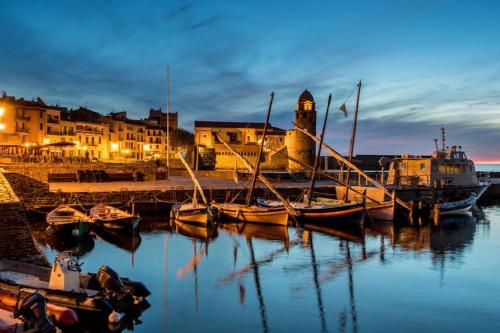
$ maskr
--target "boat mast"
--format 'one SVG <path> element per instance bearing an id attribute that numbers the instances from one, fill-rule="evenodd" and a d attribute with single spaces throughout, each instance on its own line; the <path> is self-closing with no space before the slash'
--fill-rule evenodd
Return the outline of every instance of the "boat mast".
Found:
<path id="1" fill-rule="evenodd" d="M 196 176 L 192 170 L 189 165 L 183 157 L 181 153 L 179 151 L 178 156 L 181 162 L 184 166 L 188 172 L 194 184 L 194 197 L 197 197 L 196 196 L 197 194 L 196 189 L 199 193 L 201 198 L 204 203 L 204 204 L 208 204 L 208 202 L 205 196 L 202 188 Z M 193 199 L 193 203 L 195 199 L 196 198 L 194 198 Z"/>
<path id="2" fill-rule="evenodd" d="M 167 166 L 166 178 L 167 182 L 169 180 L 170 158 L 169 159 L 170 151 L 170 69 L 168 64 L 167 67 L 167 91 L 166 100 L 167 122 L 167 154 L 166 158 Z"/>
<path id="3" fill-rule="evenodd" d="M 445 129 L 443 125 L 441 126 L 442 142 L 442 151 L 445 151 L 445 140 L 446 142 L 445 135 Z"/>
<path id="4" fill-rule="evenodd" d="M 318 170 L 323 141 L 326 127 L 329 110 L 332 98 L 332 94 L 330 94 L 328 98 L 326 112 L 323 124 L 322 133 L 321 131 L 320 141 L 312 172 L 311 181 L 308 193 L 307 204 L 309 206 L 311 205 L 317 171 Z"/>
<path id="5" fill-rule="evenodd" d="M 354 120 L 351 137 L 349 149 L 349 161 L 352 161 L 353 152 L 354 148 L 356 133 L 358 117 L 359 105 L 361 88 L 362 84 L 361 79 L 358 84 L 358 89 L 356 105 L 355 111 Z M 345 183 L 349 185 L 350 181 L 350 175 L 351 169 L 352 168 L 348 167 L 347 172 Z M 348 189 L 347 187 L 345 193 L 344 201 L 345 203 L 348 199 Z"/>
<path id="6" fill-rule="evenodd" d="M 272 106 L 273 101 L 274 97 L 274 91 L 270 95 L 269 105 L 264 128 L 257 160 L 253 175 L 252 176 L 250 187 L 248 190 L 246 200 L 246 206 L 250 206 L 257 177 L 260 171 L 260 163 L 263 151 L 264 143 L 266 137 Z"/>

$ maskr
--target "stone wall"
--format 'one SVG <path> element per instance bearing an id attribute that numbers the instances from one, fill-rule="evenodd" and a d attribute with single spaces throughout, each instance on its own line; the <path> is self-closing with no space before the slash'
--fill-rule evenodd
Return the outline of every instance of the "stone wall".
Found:
<path id="1" fill-rule="evenodd" d="M 24 208 L 19 199 L 13 191 L 4 175 L 0 172 L 0 213 L 2 217 L 0 220 L 0 258 L 36 263 L 44 265 L 48 265 L 47 260 L 41 250 L 36 246 L 31 234 L 30 228 L 26 216 Z"/>

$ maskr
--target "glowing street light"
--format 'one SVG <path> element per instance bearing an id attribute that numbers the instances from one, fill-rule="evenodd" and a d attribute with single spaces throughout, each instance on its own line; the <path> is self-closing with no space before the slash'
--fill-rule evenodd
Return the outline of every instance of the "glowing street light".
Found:
<path id="1" fill-rule="evenodd" d="M 2 117 L 5 113 L 5 109 L 2 107 L 0 107 L 0 117 Z"/>

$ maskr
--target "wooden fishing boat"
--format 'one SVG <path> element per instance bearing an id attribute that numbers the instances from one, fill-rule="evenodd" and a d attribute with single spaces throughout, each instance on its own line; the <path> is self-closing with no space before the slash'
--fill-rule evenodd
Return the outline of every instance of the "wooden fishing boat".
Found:
<path id="1" fill-rule="evenodd" d="M 60 205 L 46 215 L 46 221 L 48 225 L 58 231 L 67 231 L 78 230 L 80 235 L 89 232 L 91 228 L 94 223 L 93 219 L 87 215 L 68 205 Z"/>
<path id="2" fill-rule="evenodd" d="M 73 258 L 69 252 L 63 252 L 56 257 L 52 268 L 15 261 L 0 259 L 0 291 L 17 295 L 24 298 L 37 292 L 42 293 L 49 303 L 75 310 L 82 320 L 107 320 L 109 315 L 114 311 L 124 313 L 130 311 L 141 311 L 149 306 L 145 298 L 150 294 L 147 288 L 141 283 L 122 278 L 107 266 L 100 267 L 97 273 L 81 273 L 80 264 Z"/>
<path id="3" fill-rule="evenodd" d="M 255 205 L 245 206 L 247 205 L 232 203 L 212 203 L 212 206 L 218 210 L 218 214 L 221 219 L 228 221 L 237 221 L 250 223 L 271 224 L 284 226 L 288 225 L 288 219 L 289 217 L 288 212 L 285 207 L 262 207 Z"/>
<path id="4" fill-rule="evenodd" d="M 340 223 L 347 223 L 362 224 L 364 219 L 364 208 L 362 203 L 346 203 L 340 202 L 328 205 L 315 204 L 309 205 L 305 203 L 295 202 L 288 203 L 296 210 L 300 212 L 300 221 L 305 222 L 321 222 L 333 225 Z M 257 204 L 263 207 L 282 207 L 283 203 L 275 200 L 267 200 L 259 198 L 256 200 Z"/>
<path id="5" fill-rule="evenodd" d="M 365 210 L 371 221 L 372 220 L 382 220 L 393 221 L 394 217 L 395 206 L 393 201 L 384 201 L 379 203 L 371 200 L 366 200 L 365 205 Z M 334 199 L 323 196 L 317 196 L 312 202 L 315 204 L 329 206 L 335 206 L 344 202 L 342 200 Z"/>
<path id="6" fill-rule="evenodd" d="M 171 210 L 171 217 L 179 221 L 187 223 L 206 224 L 215 222 L 216 214 L 216 209 L 210 206 L 206 199 L 202 188 L 194 173 L 180 152 L 178 152 L 178 157 L 188 172 L 194 184 L 194 190 L 192 202 L 186 203 L 178 203 L 173 206 Z M 204 203 L 198 203 L 198 192 L 203 202 Z"/>
<path id="7" fill-rule="evenodd" d="M 172 206 L 171 213 L 171 217 L 179 221 L 187 223 L 206 224 L 215 222 L 217 216 L 217 212 L 215 208 L 202 204 L 194 204 L 190 202 L 188 203 L 178 203 Z"/>
<path id="8" fill-rule="evenodd" d="M 138 227 L 140 220 L 139 216 L 106 204 L 98 204 L 91 209 L 90 213 L 90 217 L 100 224 L 105 228 L 122 230 L 126 231 L 130 231 L 134 230 Z"/>

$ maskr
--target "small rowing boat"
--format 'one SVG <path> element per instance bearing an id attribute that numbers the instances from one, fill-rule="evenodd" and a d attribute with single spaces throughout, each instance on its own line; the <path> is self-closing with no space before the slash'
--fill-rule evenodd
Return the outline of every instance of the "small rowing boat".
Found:
<path id="1" fill-rule="evenodd" d="M 90 217 L 100 224 L 105 228 L 122 230 L 129 231 L 135 230 L 138 226 L 140 221 L 140 217 L 139 216 L 106 204 L 98 204 L 91 209 L 90 213 Z"/>
<path id="2" fill-rule="evenodd" d="M 205 204 L 188 202 L 189 203 L 178 203 L 172 206 L 171 213 L 171 217 L 179 221 L 187 223 L 206 224 L 213 223 L 216 219 L 217 215 L 217 211 L 215 208 Z"/>
<path id="3" fill-rule="evenodd" d="M 288 210 L 284 207 L 262 207 L 255 205 L 245 206 L 247 205 L 232 203 L 212 203 L 212 206 L 218 210 L 219 217 L 226 220 L 252 223 L 269 224 L 280 225 L 284 226 L 288 225 Z"/>
<path id="4" fill-rule="evenodd" d="M 440 200 L 435 206 L 435 210 L 437 209 L 440 215 L 449 215 L 462 214 L 468 212 L 476 202 L 478 197 L 476 193 L 472 192 L 470 196 L 464 199 L 459 200 L 447 201 Z"/>
<path id="5" fill-rule="evenodd" d="M 171 210 L 171 217 L 181 222 L 190 223 L 201 224 L 203 225 L 215 222 L 216 214 L 216 209 L 211 206 L 207 201 L 200 184 L 190 167 L 180 152 L 178 154 L 180 160 L 183 164 L 191 177 L 194 185 L 194 191 L 192 201 L 184 203 L 178 203 L 173 206 Z M 202 200 L 202 203 L 198 203 L 198 192 Z"/>
<path id="6" fill-rule="evenodd" d="M 90 231 L 91 228 L 94 223 L 93 219 L 87 215 L 68 205 L 61 205 L 56 208 L 47 214 L 46 219 L 47 224 L 51 227 L 58 231 L 69 231 L 78 230 L 79 234 L 82 235 Z"/>

